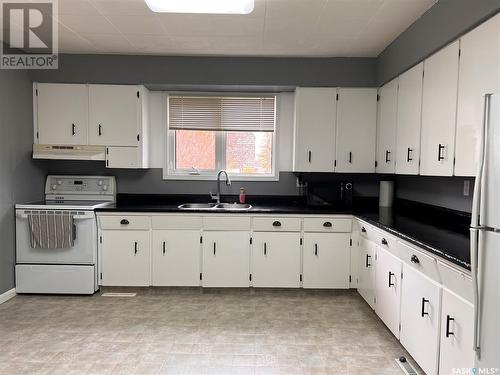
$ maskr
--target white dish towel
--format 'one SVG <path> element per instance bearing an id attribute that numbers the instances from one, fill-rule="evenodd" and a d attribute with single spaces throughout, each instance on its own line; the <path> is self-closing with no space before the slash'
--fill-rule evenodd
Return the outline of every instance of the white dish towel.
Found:
<path id="1" fill-rule="evenodd" d="M 28 214 L 28 221 L 31 237 L 31 248 L 50 249 L 73 248 L 76 237 L 76 227 L 74 224 L 74 219 L 72 214 L 59 211 L 42 211 L 38 212 L 32 212 Z"/>

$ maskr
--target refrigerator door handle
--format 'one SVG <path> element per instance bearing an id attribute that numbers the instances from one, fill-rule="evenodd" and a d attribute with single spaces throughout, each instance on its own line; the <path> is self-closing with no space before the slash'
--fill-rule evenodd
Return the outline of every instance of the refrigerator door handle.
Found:
<path id="1" fill-rule="evenodd" d="M 477 359 L 480 359 L 480 331 L 479 333 L 480 325 L 480 311 L 479 294 L 478 271 L 478 234 L 480 230 L 475 228 L 471 228 L 470 231 L 471 264 L 473 295 L 474 310 L 473 323 L 473 349 L 476 353 Z"/>

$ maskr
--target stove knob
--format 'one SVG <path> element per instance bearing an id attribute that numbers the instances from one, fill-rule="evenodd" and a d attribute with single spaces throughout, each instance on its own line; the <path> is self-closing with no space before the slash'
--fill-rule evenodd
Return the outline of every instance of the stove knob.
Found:
<path id="1" fill-rule="evenodd" d="M 108 186 L 107 185 L 103 185 L 102 188 L 105 192 L 106 191 L 108 190 Z"/>
<path id="2" fill-rule="evenodd" d="M 58 180 L 57 183 L 58 185 L 62 185 L 62 181 L 60 180 Z"/>
<path id="3" fill-rule="evenodd" d="M 52 190 L 56 190 L 57 189 L 57 185 L 54 184 L 51 186 Z"/>
<path id="4" fill-rule="evenodd" d="M 102 186 L 103 185 L 103 181 L 101 180 L 98 181 L 98 186 Z"/>

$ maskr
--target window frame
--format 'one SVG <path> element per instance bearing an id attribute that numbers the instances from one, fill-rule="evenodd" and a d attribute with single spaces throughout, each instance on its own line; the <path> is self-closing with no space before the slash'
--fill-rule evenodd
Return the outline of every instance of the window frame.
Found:
<path id="1" fill-rule="evenodd" d="M 212 181 L 216 180 L 218 171 L 225 169 L 226 147 L 226 132 L 220 131 L 215 131 L 216 159 L 216 167 L 215 171 L 197 171 L 200 173 L 195 173 L 191 170 L 177 170 L 174 168 L 175 164 L 175 130 L 170 130 L 168 124 L 168 109 L 169 105 L 168 101 L 170 95 L 195 95 L 218 96 L 240 96 L 257 97 L 271 95 L 275 95 L 275 120 L 272 147 L 272 173 L 268 174 L 253 174 L 229 173 L 231 180 L 236 181 L 279 181 L 278 158 L 278 153 L 279 119 L 280 97 L 279 93 L 271 92 L 264 93 L 242 92 L 165 92 L 163 103 L 164 112 L 163 139 L 163 180 L 207 180 Z"/>

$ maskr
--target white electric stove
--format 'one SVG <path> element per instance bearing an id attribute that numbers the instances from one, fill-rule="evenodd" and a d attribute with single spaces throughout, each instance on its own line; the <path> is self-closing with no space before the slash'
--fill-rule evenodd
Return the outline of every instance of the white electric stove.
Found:
<path id="1" fill-rule="evenodd" d="M 78 294 L 94 294 L 98 289 L 97 260 L 98 236 L 95 209 L 115 203 L 116 197 L 116 185 L 115 178 L 111 176 L 48 176 L 46 181 L 45 194 L 45 201 L 22 204 L 16 204 L 16 293 Z M 73 216 L 76 236 L 73 247 L 69 248 L 51 249 L 32 248 L 30 240 L 31 236 L 28 220 L 30 213 L 65 213 Z"/>

